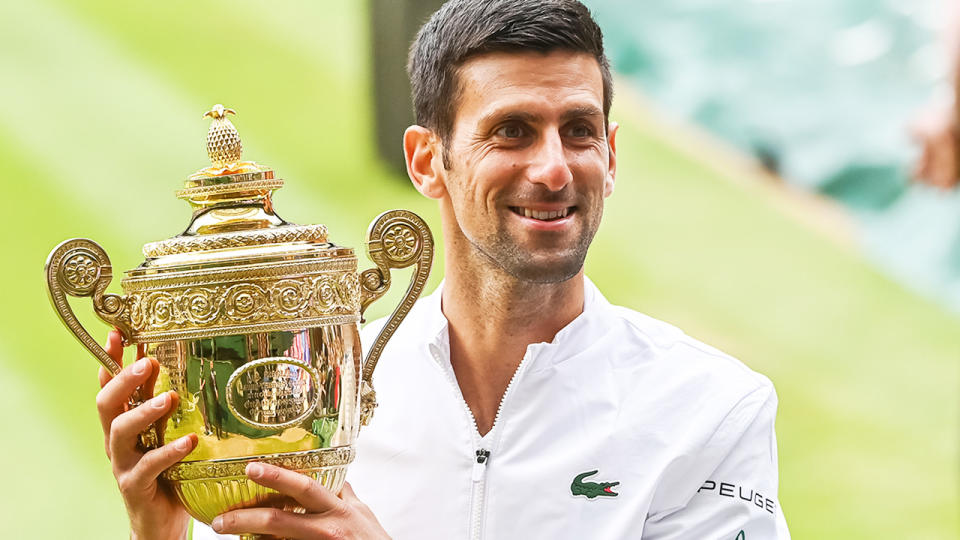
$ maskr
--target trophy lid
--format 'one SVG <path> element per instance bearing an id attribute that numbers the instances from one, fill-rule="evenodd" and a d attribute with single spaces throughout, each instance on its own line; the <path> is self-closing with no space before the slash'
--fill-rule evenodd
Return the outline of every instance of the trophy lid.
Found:
<path id="1" fill-rule="evenodd" d="M 252 161 L 243 161 L 241 138 L 228 116 L 236 112 L 217 104 L 203 116 L 212 118 L 206 141 L 211 165 L 192 174 L 175 196 L 188 202 L 194 210 L 188 227 L 175 237 L 144 245 L 145 262 L 126 273 L 121 285 L 132 302 L 130 314 L 136 341 L 183 339 L 187 337 L 279 329 L 359 320 L 357 261 L 353 249 L 329 243 L 325 225 L 297 225 L 281 219 L 273 208 L 272 193 L 284 184 L 271 170 Z"/>
<path id="2" fill-rule="evenodd" d="M 184 188 L 176 192 L 177 197 L 187 201 L 193 209 L 192 219 L 186 230 L 172 238 L 146 244 L 143 248 L 145 263 L 126 273 L 130 277 L 148 276 L 160 272 L 194 266 L 243 264 L 253 259 L 266 259 L 326 256 L 337 256 L 344 250 L 329 242 L 325 225 L 297 225 L 285 221 L 277 215 L 273 207 L 272 192 L 284 185 L 283 180 L 275 176 L 274 171 L 255 162 L 242 160 L 242 144 L 238 131 L 227 116 L 236 112 L 217 104 L 203 116 L 213 119 L 207 135 L 207 152 L 212 165 L 194 173 L 186 180 Z"/>

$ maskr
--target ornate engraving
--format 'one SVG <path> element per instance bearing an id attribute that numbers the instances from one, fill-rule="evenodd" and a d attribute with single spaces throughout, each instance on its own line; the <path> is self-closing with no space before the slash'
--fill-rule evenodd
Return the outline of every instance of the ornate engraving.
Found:
<path id="1" fill-rule="evenodd" d="M 353 272 L 329 272 L 292 278 L 286 277 L 255 280 L 248 277 L 246 282 L 231 285 L 166 287 L 161 290 L 133 292 L 127 296 L 133 340 L 138 342 L 162 339 L 183 339 L 196 334 L 214 335 L 211 331 L 222 328 L 234 333 L 247 328 L 301 328 L 321 318 L 326 324 L 356 321 L 359 317 L 360 287 L 357 274 Z"/>
<path id="2" fill-rule="evenodd" d="M 302 242 L 309 242 L 322 243 L 327 242 L 327 228 L 322 225 L 308 225 L 304 226 L 289 226 L 272 229 L 179 237 L 147 244 L 143 248 L 144 257 L 153 258 L 168 255 L 257 245 Z"/>
<path id="3" fill-rule="evenodd" d="M 76 317 L 67 301 L 67 295 L 92 298 L 95 313 L 107 323 L 120 328 L 127 338 L 132 334 L 129 324 L 129 315 L 121 298 L 115 295 L 105 294 L 105 290 L 112 279 L 112 267 L 105 251 L 97 243 L 87 239 L 78 238 L 65 241 L 56 247 L 49 255 L 45 267 L 46 280 L 51 303 L 63 322 L 75 336 L 95 357 L 107 370 L 114 374 L 118 374 L 121 368 L 89 334 Z"/>
<path id="4" fill-rule="evenodd" d="M 352 249 L 342 248 L 344 252 L 331 253 L 329 258 L 299 262 L 284 262 L 257 264 L 255 268 L 245 266 L 192 269 L 160 274 L 131 271 L 122 281 L 123 290 L 128 293 L 158 290 L 177 289 L 194 286 L 208 286 L 226 283 L 273 280 L 326 273 L 356 272 L 356 260 L 352 255 Z"/>
<path id="5" fill-rule="evenodd" d="M 131 337 L 131 343 L 145 343 L 177 340 L 181 340 L 255 333 L 265 333 L 281 331 L 297 331 L 306 328 L 329 325 L 333 326 L 356 323 L 360 320 L 360 316 L 355 313 L 344 315 L 329 315 L 269 322 L 267 321 L 254 323 L 225 326 L 219 326 L 191 327 L 177 330 L 150 332 L 142 332 Z"/>
<path id="6" fill-rule="evenodd" d="M 93 293 L 94 285 L 100 277 L 100 264 L 95 260 L 95 256 L 90 250 L 79 248 L 66 254 L 62 267 L 62 284 L 68 293 L 75 296 Z"/>
<path id="7" fill-rule="evenodd" d="M 200 186 L 178 190 L 175 195 L 181 199 L 192 199 L 202 197 L 208 197 L 216 195 L 225 195 L 253 191 L 262 191 L 273 190 L 281 188 L 284 183 L 282 179 L 267 179 L 263 180 L 256 180 L 237 182 L 230 184 L 219 184 Z"/>
<path id="8" fill-rule="evenodd" d="M 145 312 L 151 315 L 152 325 L 161 327 L 166 326 L 172 322 L 174 318 L 174 307 L 175 299 L 170 293 L 164 292 L 157 292 L 147 295 Z"/>
<path id="9" fill-rule="evenodd" d="M 276 308 L 281 313 L 290 317 L 295 317 L 307 309 L 311 298 L 311 292 L 308 281 L 291 279 L 285 279 L 275 283 L 270 287 L 269 294 L 270 301 Z"/>
<path id="10" fill-rule="evenodd" d="M 226 316 L 233 321 L 246 322 L 268 316 L 268 311 L 267 292 L 257 285 L 246 283 L 241 283 L 227 288 L 223 298 Z"/>
<path id="11" fill-rule="evenodd" d="M 361 287 L 361 315 L 369 304 L 384 294 L 390 287 L 390 269 L 403 268 L 415 263 L 416 267 L 403 300 L 395 309 L 370 348 L 364 362 L 360 393 L 361 403 L 361 423 L 366 426 L 371 419 L 376 405 L 376 399 L 372 381 L 372 376 L 380 355 L 387 342 L 411 309 L 425 286 L 432 265 L 434 244 L 432 235 L 426 223 L 414 213 L 404 210 L 392 210 L 379 215 L 371 225 L 368 234 L 368 256 L 378 267 L 363 272 L 359 281 Z"/>
<path id="12" fill-rule="evenodd" d="M 384 251 L 388 258 L 395 262 L 400 263 L 405 262 L 413 258 L 416 254 L 420 247 L 420 237 L 411 226 L 405 223 L 401 223 L 393 225 L 383 233 L 382 242 Z"/>
<path id="13" fill-rule="evenodd" d="M 110 294 L 108 295 L 104 295 L 102 304 L 103 310 L 109 313 L 114 313 L 120 311 L 124 306 L 121 296 Z"/>
<path id="14" fill-rule="evenodd" d="M 215 303 L 211 301 L 211 297 L 216 294 L 216 290 L 209 288 L 189 288 L 184 290 L 183 294 L 180 298 L 180 310 L 188 321 L 195 324 L 205 324 L 214 320 L 219 314 L 219 306 Z"/>
<path id="15" fill-rule="evenodd" d="M 187 481 L 244 477 L 246 465 L 251 462 L 265 463 L 282 467 L 292 470 L 303 471 L 324 467 L 347 465 L 353 461 L 355 454 L 353 447 L 338 447 L 338 448 L 281 454 L 276 454 L 224 460 L 218 460 L 183 462 L 176 464 L 163 473 L 163 477 L 172 481 Z"/>
<path id="16" fill-rule="evenodd" d="M 205 168 L 190 176 L 184 184 L 186 189 L 205 186 L 231 184 L 235 184 L 243 182 L 275 179 L 274 170 L 257 167 L 253 169 L 246 168 L 245 165 L 254 163 L 248 161 L 244 161 L 233 165 L 238 165 L 237 169 L 229 167 L 217 171 L 212 177 L 209 173 L 214 167 Z"/>
<path id="17" fill-rule="evenodd" d="M 288 357 L 269 357 L 250 362 L 233 372 L 227 383 L 227 406 L 238 420 L 247 425 L 255 428 L 278 431 L 299 424 L 313 414 L 321 397 L 320 377 L 316 369 L 301 360 Z"/>

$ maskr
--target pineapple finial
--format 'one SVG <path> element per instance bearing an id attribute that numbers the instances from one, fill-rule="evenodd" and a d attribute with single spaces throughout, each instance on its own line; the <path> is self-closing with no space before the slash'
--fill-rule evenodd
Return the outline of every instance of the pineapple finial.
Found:
<path id="1" fill-rule="evenodd" d="M 227 117 L 227 114 L 237 114 L 234 110 L 225 107 L 221 104 L 215 104 L 211 110 L 205 113 L 204 117 L 211 117 L 212 121 L 207 136 L 207 151 L 213 167 L 222 168 L 240 162 L 242 154 L 242 144 L 237 130 Z"/>
<path id="2" fill-rule="evenodd" d="M 202 116 L 207 117 L 211 117 L 215 119 L 223 117 L 226 117 L 227 114 L 231 114 L 236 115 L 236 111 L 232 109 L 226 108 L 221 104 L 215 104 L 210 111 L 208 111 Z"/>

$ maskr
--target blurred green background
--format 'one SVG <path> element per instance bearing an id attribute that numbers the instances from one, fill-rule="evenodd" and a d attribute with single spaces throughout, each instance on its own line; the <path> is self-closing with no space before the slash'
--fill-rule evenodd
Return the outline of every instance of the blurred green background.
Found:
<path id="1" fill-rule="evenodd" d="M 189 207 L 172 195 L 188 174 L 205 165 L 203 113 L 215 102 L 234 107 L 247 158 L 272 166 L 288 182 L 275 198 L 280 215 L 293 222 L 326 224 L 338 243 L 360 247 L 367 223 L 384 208 L 405 207 L 422 214 L 439 232 L 438 212 L 374 156 L 369 16 L 365 2 L 83 2 L 39 0 L 0 3 L 0 166 L 5 194 L 2 248 L 17 261 L 2 266 L 3 297 L 0 324 L 0 424 L 6 487 L 0 496 L 4 538 L 125 538 L 127 521 L 104 454 L 95 408 L 96 364 L 59 323 L 46 298 L 41 267 L 50 248 L 68 237 L 85 236 L 99 241 L 111 255 L 116 274 L 141 262 L 140 245 L 177 234 L 187 223 Z M 774 381 L 779 394 L 780 497 L 795 538 L 958 538 L 958 383 L 960 379 L 960 321 L 883 277 L 835 235 L 815 204 L 802 204 L 788 190 L 770 187 L 755 171 L 652 115 L 631 89 L 622 83 L 612 116 L 621 122 L 618 184 L 588 261 L 588 273 L 611 300 L 661 318 L 736 356 Z M 107 333 L 86 302 L 73 304 L 98 340 Z M 397 294 L 375 306 L 375 315 L 387 313 Z M 441 278 L 439 266 L 429 288 Z"/>

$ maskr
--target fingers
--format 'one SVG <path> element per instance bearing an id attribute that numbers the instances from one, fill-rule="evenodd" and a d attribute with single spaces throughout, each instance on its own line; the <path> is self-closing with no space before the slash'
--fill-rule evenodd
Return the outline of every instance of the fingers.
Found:
<path id="1" fill-rule="evenodd" d="M 122 336 L 118 330 L 113 330 L 108 333 L 107 341 L 104 348 L 108 355 L 119 365 L 123 366 L 123 357 Z M 101 366 L 98 372 L 99 383 L 101 388 L 114 376 Z"/>
<path id="2" fill-rule="evenodd" d="M 167 415 L 178 403 L 177 393 L 169 390 L 145 402 L 139 406 L 118 416 L 112 421 L 109 432 L 109 447 L 111 458 L 115 470 L 120 471 L 132 468 L 140 458 L 141 454 L 137 447 L 137 442 L 139 434 L 152 424 Z"/>
<path id="3" fill-rule="evenodd" d="M 340 491 L 339 496 L 347 507 L 367 516 L 367 517 L 376 522 L 376 518 L 370 509 L 355 493 L 349 482 L 344 482 L 344 484 Z"/>
<path id="4" fill-rule="evenodd" d="M 337 528 L 330 526 L 325 527 L 317 521 L 324 520 L 311 515 L 309 520 L 302 514 L 296 514 L 275 508 L 252 508 L 232 511 L 216 517 L 211 524 L 215 532 L 222 534 L 262 534 L 285 538 L 315 538 L 322 539 L 345 538 L 344 534 Z M 331 529 L 327 533 L 324 529 Z"/>
<path id="5" fill-rule="evenodd" d="M 128 492 L 132 490 L 143 491 L 152 487 L 161 473 L 168 468 L 184 458 L 196 447 L 199 437 L 195 434 L 189 434 L 154 450 L 147 452 L 127 474 L 118 477 L 118 482 L 122 490 Z"/>
<path id="6" fill-rule="evenodd" d="M 118 330 L 114 329 L 108 333 L 107 342 L 105 346 L 105 350 L 112 359 L 122 366 L 123 364 L 123 340 L 122 335 Z"/>
<path id="7" fill-rule="evenodd" d="M 345 509 L 344 502 L 320 483 L 303 474 L 267 464 L 257 463 L 249 463 L 246 468 L 247 476 L 260 485 L 273 489 L 284 495 L 291 497 L 301 505 L 309 512 L 316 513 L 321 513 L 333 511 L 341 511 Z"/>
<path id="8" fill-rule="evenodd" d="M 150 360 L 153 365 L 149 376 L 142 386 L 141 391 L 141 399 L 144 401 L 153 397 L 155 384 L 160 371 L 159 368 L 159 362 L 154 358 L 150 358 Z M 136 345 L 136 357 L 138 361 L 146 356 L 146 344 L 141 343 Z"/>
<path id="9" fill-rule="evenodd" d="M 105 368 L 101 366 L 98 371 L 98 377 L 100 388 L 103 388 L 106 384 L 106 383 L 110 381 L 112 377 L 109 373 Z"/>
<path id="10" fill-rule="evenodd" d="M 108 333 L 107 341 L 104 348 L 108 355 L 119 365 L 123 365 L 123 358 L 122 336 L 118 330 L 114 329 Z M 104 439 L 105 454 L 109 457 L 111 456 L 109 445 L 109 424 L 113 417 L 124 409 L 105 419 L 104 413 L 109 405 L 101 401 L 101 397 L 98 393 L 97 403 Z M 98 380 L 101 390 L 113 378 L 114 374 L 110 373 L 107 369 L 102 366 L 98 370 Z M 102 399 L 106 399 L 105 395 Z"/>
<path id="11" fill-rule="evenodd" d="M 215 518 L 211 525 L 217 533 L 238 534 L 264 534 L 282 537 L 331 539 L 354 538 L 389 538 L 369 508 L 358 499 L 349 484 L 345 483 L 341 492 L 342 500 L 317 482 L 302 474 L 266 464 L 251 463 L 247 467 L 247 475 L 257 483 L 276 490 L 285 495 L 293 498 L 309 511 L 305 515 L 276 508 L 254 508 L 231 511 Z"/>
<path id="12" fill-rule="evenodd" d="M 125 411 L 129 399 L 136 389 L 147 380 L 154 366 L 148 359 L 141 359 L 122 370 L 119 375 L 109 379 L 97 395 L 96 401 L 102 427 L 105 435 L 109 435 L 111 422 L 118 416 Z"/>
<path id="13" fill-rule="evenodd" d="M 160 365 L 156 358 L 150 357 L 144 358 L 149 361 L 151 365 L 147 371 L 148 375 L 145 381 L 140 387 L 140 398 L 142 401 L 146 401 L 154 396 L 155 386 L 156 381 L 160 372 Z M 138 354 L 139 360 L 145 359 Z"/>

